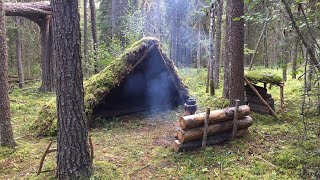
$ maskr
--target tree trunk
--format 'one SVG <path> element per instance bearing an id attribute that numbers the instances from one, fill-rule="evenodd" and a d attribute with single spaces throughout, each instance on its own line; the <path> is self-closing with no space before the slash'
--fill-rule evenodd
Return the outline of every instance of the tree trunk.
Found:
<path id="1" fill-rule="evenodd" d="M 123 23 L 121 17 L 122 15 L 123 17 L 126 13 L 126 9 L 128 5 L 128 0 L 120 0 L 122 1 L 116 0 L 112 0 L 112 35 L 119 40 L 120 40 L 122 47 L 124 47 L 126 43 L 125 34 L 124 35 Z"/>
<path id="2" fill-rule="evenodd" d="M 229 98 L 231 107 L 235 104 L 236 99 L 240 100 L 240 104 L 244 104 L 244 20 L 242 17 L 244 14 L 244 2 L 237 0 L 228 0 L 228 4 L 229 8 L 228 15 L 231 20 L 229 26 L 228 41 L 227 46 L 228 44 L 228 49 L 230 53 L 230 61 L 231 67 L 230 76 L 231 78 L 229 83 L 233 85 L 230 87 L 230 91 Z"/>
<path id="3" fill-rule="evenodd" d="M 223 97 L 227 99 L 229 98 L 229 94 L 230 78 L 230 52 L 228 48 L 228 44 L 229 38 L 230 37 L 229 32 L 231 28 L 230 26 L 231 24 L 230 11 L 231 11 L 229 6 L 230 2 L 231 1 L 227 0 L 226 11 L 226 31 L 225 29 L 226 34 L 225 39 L 225 46 L 224 63 L 224 82 L 223 93 Z"/>
<path id="4" fill-rule="evenodd" d="M 218 4 L 217 10 L 218 8 L 217 17 L 217 26 L 216 43 L 216 48 L 215 52 L 216 56 L 215 61 L 216 59 L 214 71 L 215 73 L 214 81 L 215 83 L 215 88 L 218 89 L 220 85 L 220 75 L 221 53 L 221 43 L 222 25 L 223 7 L 223 0 L 218 0 Z"/>
<path id="5" fill-rule="evenodd" d="M 300 29 L 295 20 L 290 7 L 286 1 L 287 0 L 281 0 L 281 1 L 284 5 L 287 12 L 290 18 L 292 25 L 300 39 L 304 45 L 310 57 L 310 60 L 314 66 L 315 66 L 318 71 L 320 71 L 320 64 L 316 57 L 315 53 L 312 50 L 310 43 L 308 43 L 306 39 L 302 33 L 301 33 Z"/>
<path id="6" fill-rule="evenodd" d="M 200 70 L 201 66 L 201 24 L 202 23 L 198 22 L 198 38 L 197 42 L 198 40 L 197 45 L 197 69 Z"/>
<path id="7" fill-rule="evenodd" d="M 85 58 L 84 62 L 85 64 L 83 70 L 84 68 L 84 72 L 85 76 L 89 76 L 89 65 L 88 48 L 88 15 L 87 8 L 88 0 L 84 0 L 84 23 L 83 27 L 84 41 L 84 58 Z"/>
<path id="8" fill-rule="evenodd" d="M 9 91 L 8 76 L 8 72 L 7 51 L 7 45 L 6 38 L 5 23 L 3 6 L 3 2 L 4 1 L 0 0 L 0 141 L 1 145 L 6 146 L 14 146 L 16 145 L 14 140 L 11 122 L 10 121 L 11 117 L 10 116 L 10 107 L 9 96 L 8 89 Z"/>
<path id="9" fill-rule="evenodd" d="M 215 25 L 215 19 L 214 10 L 215 4 L 212 4 L 210 10 L 210 22 L 209 39 L 209 69 L 208 67 L 209 73 L 209 84 L 210 94 L 212 97 L 215 93 L 214 82 L 214 74 L 215 74 L 213 70 L 215 64 L 214 61 L 215 63 L 214 57 L 215 59 L 214 50 L 214 43 Z"/>
<path id="10" fill-rule="evenodd" d="M 22 52 L 22 47 L 21 36 L 20 27 L 21 21 L 20 17 L 15 17 L 16 31 L 16 60 L 18 73 L 19 81 L 19 88 L 23 88 L 25 86 L 24 73 L 23 69 Z"/>
<path id="11" fill-rule="evenodd" d="M 264 65 L 267 69 L 269 66 L 269 62 L 268 47 L 268 41 L 267 43 L 268 37 L 268 28 L 267 28 L 268 26 L 266 25 L 266 28 L 264 28 L 263 43 L 264 41 L 264 52 L 263 59 Z M 268 0 L 264 0 L 263 3 L 264 3 L 263 7 L 264 5 L 264 13 L 267 18 L 269 18 L 268 12 L 267 1 Z M 268 24 L 268 20 L 266 20 L 266 24 L 267 24 Z"/>
<path id="12" fill-rule="evenodd" d="M 298 50 L 299 44 L 299 40 L 298 37 L 295 43 L 294 53 L 293 51 L 294 55 L 294 57 L 292 59 L 292 79 L 296 79 L 297 68 L 297 64 L 298 52 L 299 54 Z"/>
<path id="13" fill-rule="evenodd" d="M 94 59 L 94 73 L 97 74 L 98 72 L 98 65 L 97 67 L 98 59 L 97 54 L 98 44 L 97 33 L 96 20 L 96 16 L 95 1 L 93 0 L 89 0 L 90 5 L 91 19 L 92 36 L 93 43 Z"/>
<path id="14" fill-rule="evenodd" d="M 57 66 L 57 106 L 58 124 L 57 147 L 57 179 L 89 179 L 92 173 L 92 163 L 89 152 L 88 135 L 88 129 L 87 120 L 84 108 L 83 76 L 82 72 L 81 53 L 80 18 L 78 8 L 78 0 L 72 0 L 66 1 L 64 0 L 53 0 L 52 3 L 54 18 L 53 16 L 54 42 L 54 56 Z"/>
<path id="15" fill-rule="evenodd" d="M 55 63 L 53 57 L 53 37 L 52 30 L 53 32 L 52 25 L 52 18 L 51 16 L 47 16 L 41 24 L 39 24 L 40 28 L 41 38 L 41 54 L 42 82 L 40 89 L 40 91 L 45 92 L 54 92 L 55 90 L 55 83 L 56 85 L 55 78 L 55 70 L 56 72 Z"/>

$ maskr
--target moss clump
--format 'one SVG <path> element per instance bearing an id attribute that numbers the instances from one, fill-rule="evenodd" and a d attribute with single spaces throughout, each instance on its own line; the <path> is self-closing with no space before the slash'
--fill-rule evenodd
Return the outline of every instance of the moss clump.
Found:
<path id="1" fill-rule="evenodd" d="M 281 83 L 282 83 L 282 78 L 279 76 L 269 71 L 259 70 L 255 70 L 251 71 L 247 71 L 245 74 L 245 77 L 250 81 L 253 83 L 260 83 L 258 82 L 265 83 L 269 83 L 273 84 L 278 85 Z"/>
<path id="2" fill-rule="evenodd" d="M 56 106 L 56 102 L 54 97 L 52 100 L 51 100 L 43 106 L 40 112 L 38 117 L 33 123 L 30 128 L 31 131 L 35 133 L 36 136 L 51 136 L 56 135 L 57 131 L 57 123 Z"/>

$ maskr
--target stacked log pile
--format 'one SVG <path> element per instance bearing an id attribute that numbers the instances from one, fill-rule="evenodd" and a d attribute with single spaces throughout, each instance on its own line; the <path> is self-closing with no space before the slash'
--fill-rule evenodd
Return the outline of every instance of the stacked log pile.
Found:
<path id="1" fill-rule="evenodd" d="M 267 106 L 263 104 L 263 103 L 255 93 L 250 87 L 249 85 L 246 85 L 245 88 L 247 100 L 247 103 L 252 111 L 256 112 L 261 114 L 270 115 L 270 112 Z M 274 100 L 271 95 L 272 94 L 267 93 L 267 89 L 259 86 L 253 85 L 257 91 L 258 91 L 261 96 L 269 105 L 272 109 L 274 111 L 275 109 L 274 104 Z"/>
<path id="2" fill-rule="evenodd" d="M 177 152 L 181 151 L 192 150 L 202 147 L 202 140 L 204 132 L 204 125 L 206 113 L 198 114 L 180 117 L 179 122 L 180 127 L 177 130 L 175 137 L 176 138 L 172 144 L 172 148 Z M 234 117 L 235 107 L 226 108 L 226 109 L 211 111 L 208 118 L 207 139 L 207 145 L 212 145 L 224 142 L 232 138 L 232 133 L 234 125 Z M 245 136 L 248 132 L 248 128 L 252 125 L 253 119 L 249 116 L 250 110 L 249 106 L 245 105 L 239 107 L 238 112 L 236 124 L 237 128 L 235 136 L 238 137 Z"/>

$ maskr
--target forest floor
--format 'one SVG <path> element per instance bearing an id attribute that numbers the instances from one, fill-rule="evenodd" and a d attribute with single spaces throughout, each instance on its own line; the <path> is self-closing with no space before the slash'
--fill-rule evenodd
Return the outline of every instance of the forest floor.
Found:
<path id="1" fill-rule="evenodd" d="M 120 117 L 109 120 L 99 128 L 90 131 L 95 151 L 94 166 L 95 173 L 93 179 L 301 179 L 320 179 L 320 144 L 318 135 L 319 131 L 319 116 L 305 119 L 306 132 L 300 116 L 301 95 L 303 90 L 303 81 L 289 79 L 285 86 L 286 112 L 282 113 L 278 111 L 279 121 L 273 118 L 252 113 L 254 124 L 249 128 L 250 134 L 245 137 L 230 142 L 200 150 L 189 152 L 174 153 L 170 147 L 178 118 L 183 112 L 182 108 L 160 113 L 144 113 Z M 0 179 L 54 179 L 55 173 L 55 153 L 48 155 L 44 164 L 43 171 L 39 177 L 35 175 L 41 157 L 47 145 L 55 137 L 39 138 L 33 137 L 29 131 L 29 126 L 35 119 L 42 105 L 55 95 L 38 92 L 39 84 L 30 84 L 24 89 L 13 88 L 10 95 L 13 128 L 18 146 L 14 149 L 0 147 Z M 205 81 L 206 74 L 204 70 L 199 73 L 193 69 L 181 69 L 180 74 L 184 81 L 189 87 L 190 93 L 197 99 L 202 111 L 207 107 L 214 109 L 220 109 L 228 104 L 221 97 L 221 87 L 214 98 L 205 93 Z M 274 96 L 277 110 L 279 109 L 279 87 L 273 87 L 269 92 Z M 271 70 L 281 75 L 281 71 Z"/>

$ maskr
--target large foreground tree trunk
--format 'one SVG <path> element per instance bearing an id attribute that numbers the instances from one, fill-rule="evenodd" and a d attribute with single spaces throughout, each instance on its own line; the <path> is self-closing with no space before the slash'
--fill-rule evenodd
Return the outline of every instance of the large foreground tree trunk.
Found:
<path id="1" fill-rule="evenodd" d="M 244 102 L 244 20 L 242 17 L 244 14 L 244 2 L 237 0 L 228 0 L 228 15 L 231 20 L 228 31 L 228 49 L 230 54 L 229 59 L 230 57 L 230 69 L 231 67 L 230 75 L 231 79 L 230 80 L 230 86 L 229 95 L 230 105 L 233 106 L 236 99 L 240 100 L 242 105 Z"/>
<path id="2" fill-rule="evenodd" d="M 3 4 L 2 0 L 0 0 L 0 141 L 1 145 L 8 146 L 15 146 L 15 141 L 14 141 L 12 128 L 10 120 L 10 107 L 9 96 L 8 89 L 9 91 L 8 77 L 8 73 L 7 52 L 7 47 L 6 38 L 4 13 L 3 8 Z"/>
<path id="3" fill-rule="evenodd" d="M 80 18 L 78 10 L 78 0 L 72 0 L 67 1 L 63 0 L 53 0 L 52 3 L 53 8 L 54 50 L 54 56 L 57 66 L 57 107 L 58 119 L 57 152 L 57 175 L 58 179 L 89 179 L 92 173 L 92 162 L 89 155 L 88 134 L 88 130 L 87 121 L 84 109 L 83 77 L 82 72 L 81 55 Z"/>

